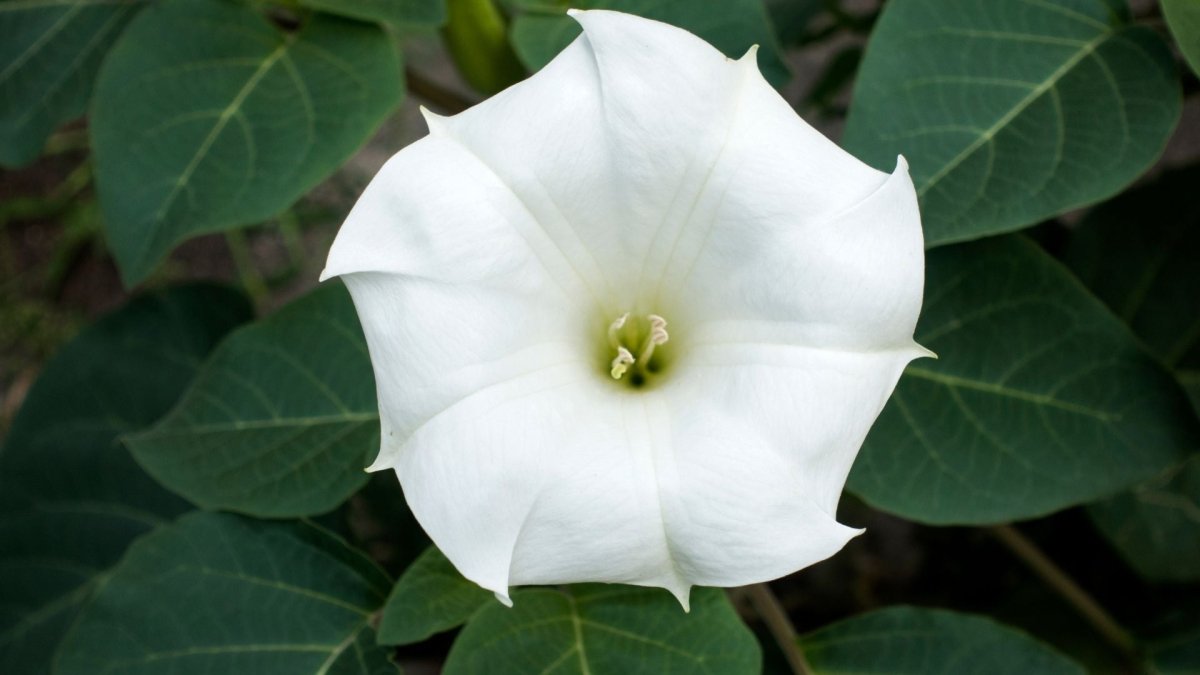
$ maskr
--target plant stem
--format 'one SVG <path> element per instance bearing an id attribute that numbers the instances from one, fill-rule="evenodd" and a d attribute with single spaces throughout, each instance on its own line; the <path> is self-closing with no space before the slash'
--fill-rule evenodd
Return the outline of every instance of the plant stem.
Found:
<path id="1" fill-rule="evenodd" d="M 812 671 L 798 643 L 796 630 L 778 599 L 766 583 L 760 583 L 745 587 L 746 594 L 757 613 L 767 626 L 784 655 L 795 675 L 811 675 Z"/>
<path id="2" fill-rule="evenodd" d="M 411 68 L 406 70 L 407 87 L 410 93 L 425 100 L 440 114 L 452 115 L 463 111 L 475 104 L 472 100 L 446 88 Z"/>
<path id="3" fill-rule="evenodd" d="M 234 261 L 241 282 L 256 307 L 261 308 L 269 294 L 264 280 L 255 265 L 244 234 L 238 230 L 232 230 L 225 233 L 225 239 Z"/>
<path id="4" fill-rule="evenodd" d="M 1079 615 L 1112 645 L 1133 663 L 1139 662 L 1137 645 L 1130 634 L 1121 627 L 1103 607 L 1051 560 L 1029 539 L 1011 525 L 1001 525 L 990 528 L 993 535 L 1023 562 L 1053 590 L 1071 605 Z"/>

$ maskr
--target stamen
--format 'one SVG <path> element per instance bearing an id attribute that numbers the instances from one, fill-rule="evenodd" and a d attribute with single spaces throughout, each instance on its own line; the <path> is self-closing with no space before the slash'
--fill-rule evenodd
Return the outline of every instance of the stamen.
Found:
<path id="1" fill-rule="evenodd" d="M 641 363 L 648 364 L 656 346 L 664 344 L 668 341 L 669 336 L 666 330 L 667 322 L 660 316 L 654 314 L 646 315 L 650 325 L 650 332 L 641 349 L 638 358 Z"/>
<path id="2" fill-rule="evenodd" d="M 622 348 L 619 336 L 619 332 L 624 327 L 629 316 L 627 312 L 619 317 L 610 324 L 607 334 L 609 343 L 612 348 L 618 350 Z"/>
<path id="3" fill-rule="evenodd" d="M 619 380 L 627 371 L 629 366 L 633 364 L 635 360 L 631 352 L 623 346 L 617 346 L 617 356 L 612 360 L 610 373 L 613 378 Z"/>

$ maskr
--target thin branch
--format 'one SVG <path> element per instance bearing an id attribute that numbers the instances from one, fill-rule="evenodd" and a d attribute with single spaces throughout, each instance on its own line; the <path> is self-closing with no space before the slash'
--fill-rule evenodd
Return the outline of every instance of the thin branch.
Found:
<path id="1" fill-rule="evenodd" d="M 412 94 L 424 100 L 439 113 L 449 115 L 457 114 L 473 106 L 476 102 L 468 98 L 446 88 L 412 69 L 406 69 L 407 88 Z"/>
<path id="2" fill-rule="evenodd" d="M 1071 605 L 1079 615 L 1112 645 L 1132 662 L 1137 663 L 1139 659 L 1137 646 L 1130 634 L 1117 623 L 1107 611 L 1037 547 L 1033 542 L 1009 524 L 989 528 L 993 535 L 1023 562 L 1053 590 Z"/>
<path id="3" fill-rule="evenodd" d="M 784 655 L 795 675 L 812 675 L 812 671 L 799 645 L 796 631 L 781 603 L 766 583 L 761 583 L 745 587 L 746 595 L 756 612 L 767 626 Z"/>

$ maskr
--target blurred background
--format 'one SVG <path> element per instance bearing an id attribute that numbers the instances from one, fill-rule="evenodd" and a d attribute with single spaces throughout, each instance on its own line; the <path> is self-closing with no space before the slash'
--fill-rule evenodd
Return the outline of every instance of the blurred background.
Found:
<path id="1" fill-rule="evenodd" d="M 125 289 L 106 245 L 94 196 L 85 118 L 66 125 L 51 136 L 45 154 L 26 168 L 0 171 L 0 438 L 45 361 L 83 326 L 120 305 L 141 288 L 188 280 L 214 280 L 240 285 L 251 295 L 261 315 L 314 287 L 335 232 L 364 187 L 388 157 L 427 132 L 418 106 L 449 115 L 483 99 L 461 76 L 436 30 L 402 33 L 408 91 L 402 105 L 346 164 L 276 219 L 244 230 L 196 237 L 177 247 L 149 278 L 133 289 Z M 926 528 L 876 511 L 846 496 L 841 521 L 868 529 L 842 554 L 790 578 L 777 589 L 801 633 L 864 608 L 896 602 L 950 606 L 987 613 L 1036 634 L 1101 671 L 1114 661 L 1106 646 L 1024 566 L 1016 564 L 995 531 L 984 528 Z M 856 66 L 882 2 L 871 0 L 767 0 L 791 76 L 780 91 L 805 120 L 836 141 L 840 136 Z M 1076 508 L 1029 524 L 1024 531 L 1121 621 L 1168 632 L 1172 624 L 1195 620 L 1196 590 L 1147 585 L 1136 576 Z M 421 548 L 398 539 L 392 519 L 403 512 L 392 476 L 384 476 L 351 502 L 348 521 L 375 558 L 396 572 Z M 1184 115 L 1157 166 L 1139 180 L 1145 183 L 1166 168 L 1194 164 L 1200 157 L 1200 100 L 1196 78 L 1186 73 Z M 435 669 L 451 638 L 445 636 L 402 652 L 402 663 L 413 673 Z M 1070 213 L 1037 226 L 1033 235 L 1053 253 L 1059 233 L 1078 217 Z M 1163 27 L 1155 0 L 1134 0 L 1133 13 L 1148 25 Z M 770 639 L 762 639 L 771 670 L 783 667 Z M 757 630 L 762 631 L 751 611 L 745 614 Z"/>

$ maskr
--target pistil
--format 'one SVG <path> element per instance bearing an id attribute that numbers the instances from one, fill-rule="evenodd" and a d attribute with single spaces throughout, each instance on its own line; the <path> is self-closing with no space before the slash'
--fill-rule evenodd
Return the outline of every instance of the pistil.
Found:
<path id="1" fill-rule="evenodd" d="M 629 321 L 630 313 L 625 313 L 611 323 L 607 331 L 608 344 L 616 353 L 610 364 L 610 374 L 613 379 L 619 380 L 632 370 L 635 385 L 639 385 L 644 380 L 656 348 L 666 343 L 670 339 L 666 329 L 668 321 L 656 314 L 646 314 L 644 321 Z M 625 344 L 636 345 L 641 343 L 636 356 Z M 642 339 L 643 328 L 647 329 Z"/>

